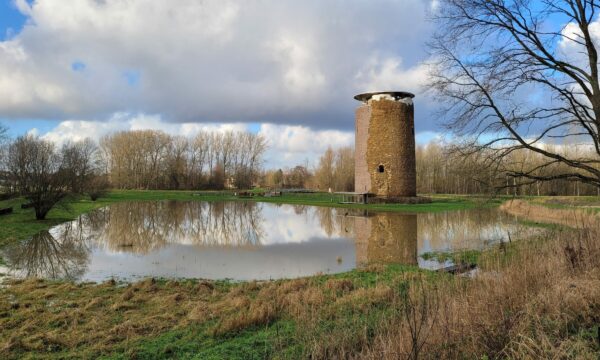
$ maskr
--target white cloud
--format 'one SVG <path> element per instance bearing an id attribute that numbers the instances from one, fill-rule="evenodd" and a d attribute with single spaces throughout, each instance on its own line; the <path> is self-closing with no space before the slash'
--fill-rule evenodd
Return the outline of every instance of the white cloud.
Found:
<path id="1" fill-rule="evenodd" d="M 380 91 L 401 89 L 403 91 L 407 91 L 415 93 L 420 93 L 427 80 L 429 68 L 424 62 L 416 66 L 410 67 L 404 67 L 402 58 L 397 57 L 393 57 L 382 59 L 378 57 L 373 57 L 367 61 L 364 67 L 357 73 L 356 78 L 360 83 L 365 92 L 372 91 Z"/>
<path id="2" fill-rule="evenodd" d="M 145 130 L 150 129 L 159 130 L 172 135 L 178 135 L 191 137 L 201 131 L 221 132 L 228 131 L 245 131 L 249 128 L 247 124 L 239 123 L 171 123 L 163 121 L 160 115 L 133 114 L 125 113 L 116 113 L 106 121 L 65 120 L 61 122 L 53 129 L 42 135 L 42 138 L 54 142 L 60 146 L 67 141 L 78 141 L 88 138 L 98 141 L 102 136 L 115 132 L 129 130 Z M 34 134 L 39 134 L 38 129 L 33 129 L 28 132 Z"/>
<path id="3" fill-rule="evenodd" d="M 269 142 L 269 149 L 266 155 L 266 161 L 269 168 L 275 168 L 292 167 L 296 165 L 303 165 L 307 160 L 310 166 L 314 166 L 320 155 L 322 155 L 329 146 L 336 148 L 354 145 L 354 132 L 349 131 L 329 130 L 314 130 L 304 126 L 274 125 L 276 124 L 262 124 L 259 131 Z"/>
<path id="4" fill-rule="evenodd" d="M 61 122 L 53 129 L 43 134 L 36 128 L 29 130 L 30 134 L 38 135 L 47 140 L 52 141 L 60 146 L 67 141 L 78 141 L 88 138 L 98 141 L 104 135 L 118 131 L 154 129 L 163 131 L 168 134 L 192 137 L 201 131 L 217 132 L 232 131 L 250 131 L 249 125 L 242 123 L 172 123 L 164 121 L 160 115 L 117 113 L 105 121 L 66 120 Z M 350 131 L 328 130 L 315 130 L 305 126 L 280 125 L 265 123 L 259 125 L 257 132 L 266 138 L 269 146 L 265 156 L 266 168 L 281 168 L 302 165 L 307 161 L 311 167 L 316 164 L 320 155 L 324 153 L 328 146 L 335 148 L 354 145 L 354 133 Z"/>
<path id="5" fill-rule="evenodd" d="M 201 131 L 215 132 L 236 131 L 250 131 L 249 125 L 242 123 L 172 123 L 164 121 L 159 115 L 117 113 L 106 121 L 94 121 L 72 120 L 62 121 L 53 129 L 43 134 L 35 128 L 29 130 L 27 134 L 38 135 L 61 146 L 66 141 L 79 141 L 89 137 L 97 141 L 104 135 L 118 131 L 154 129 L 163 131 L 168 134 L 192 137 Z M 326 130 L 316 130 L 305 126 L 295 125 L 281 125 L 265 123 L 259 125 L 257 132 L 266 138 L 269 146 L 265 155 L 265 168 L 283 168 L 304 165 L 308 162 L 309 167 L 316 166 L 319 158 L 329 146 L 335 149 L 347 146 L 354 146 L 354 131 Z M 416 134 L 417 144 L 424 145 L 433 141 L 440 141 L 444 138 L 440 133 L 427 131 Z"/>
<path id="6" fill-rule="evenodd" d="M 17 7 L 28 16 L 28 22 L 22 31 L 0 45 L 0 118 L 70 118 L 103 119 L 115 112 L 159 114 L 167 121 L 192 122 L 265 122 L 283 124 L 300 123 L 314 127 L 347 128 L 352 116 L 354 93 L 381 86 L 401 90 L 417 86 L 423 79 L 419 63 L 425 56 L 421 45 L 431 26 L 424 20 L 431 3 L 425 0 L 331 1 L 242 1 L 224 0 L 214 1 L 80 0 L 76 1 L 52 0 L 36 1 L 30 5 L 24 0 L 16 0 Z"/>

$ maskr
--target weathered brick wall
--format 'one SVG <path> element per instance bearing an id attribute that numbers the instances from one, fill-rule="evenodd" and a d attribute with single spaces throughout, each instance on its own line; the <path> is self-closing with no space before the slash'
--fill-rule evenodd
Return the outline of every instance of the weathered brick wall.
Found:
<path id="1" fill-rule="evenodd" d="M 417 224 L 417 215 L 411 214 L 400 214 L 380 213 L 373 216 L 365 217 L 356 217 L 356 222 L 354 227 L 356 236 L 356 260 L 358 265 L 365 265 L 371 263 L 390 263 L 417 264 L 418 229 Z"/>
<path id="2" fill-rule="evenodd" d="M 367 165 L 367 149 L 368 131 L 371 114 L 371 108 L 367 104 L 360 106 L 356 109 L 355 144 L 355 191 L 363 193 L 367 192 L 371 192 L 371 177 Z"/>
<path id="3" fill-rule="evenodd" d="M 416 171 L 414 125 L 414 110 L 412 104 L 400 101 L 384 100 L 370 101 L 368 105 L 362 105 L 356 111 L 356 142 L 355 187 L 357 192 L 369 192 L 387 198 L 416 196 Z M 379 165 L 383 165 L 383 172 L 379 172 Z M 364 148 L 366 143 L 366 152 Z"/>

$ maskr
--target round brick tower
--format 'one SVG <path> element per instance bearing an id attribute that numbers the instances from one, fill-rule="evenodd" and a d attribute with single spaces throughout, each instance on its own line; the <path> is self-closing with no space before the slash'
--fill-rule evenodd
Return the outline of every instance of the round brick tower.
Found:
<path id="1" fill-rule="evenodd" d="M 413 94 L 405 92 L 394 92 L 390 91 L 359 94 L 353 98 L 363 103 L 356 110 L 355 157 L 355 192 L 368 193 L 384 199 L 390 200 L 416 196 L 416 164 L 415 151 Z"/>

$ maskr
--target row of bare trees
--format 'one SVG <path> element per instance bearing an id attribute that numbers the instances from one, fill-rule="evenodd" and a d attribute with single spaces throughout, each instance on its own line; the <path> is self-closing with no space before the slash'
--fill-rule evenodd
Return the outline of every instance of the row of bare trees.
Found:
<path id="1" fill-rule="evenodd" d="M 261 184 L 267 187 L 274 188 L 300 188 L 313 189 L 323 191 L 354 191 L 354 149 L 351 147 L 343 147 L 335 150 L 329 147 L 319 159 L 319 163 L 315 169 L 310 169 L 308 164 L 296 166 L 291 168 L 266 171 L 263 175 Z"/>
<path id="2" fill-rule="evenodd" d="M 545 163 L 546 159 L 542 155 L 524 150 L 517 150 L 490 165 L 489 157 L 494 155 L 492 151 L 474 151 L 464 144 L 433 142 L 416 147 L 417 167 L 417 191 L 422 194 L 485 194 L 508 195 L 599 195 L 599 188 L 593 184 L 561 178 L 524 183 L 511 175 L 526 167 L 535 167 Z M 261 185 L 273 188 L 304 188 L 325 191 L 354 191 L 354 150 L 348 147 L 335 150 L 328 148 L 320 158 L 317 167 L 312 169 L 307 165 L 299 165 L 291 168 L 265 171 L 260 182 Z M 594 150 L 588 147 L 575 144 L 567 145 L 558 145 L 544 144 L 547 150 L 566 157 L 583 156 L 590 156 Z M 550 166 L 539 166 L 535 174 L 541 177 L 549 178 L 569 170 L 565 164 L 556 163 Z"/>
<path id="3" fill-rule="evenodd" d="M 423 146 L 417 147 L 417 187 L 419 193 L 476 194 L 533 195 L 598 195 L 599 189 L 595 184 L 569 179 L 553 177 L 566 171 L 571 171 L 566 164 L 559 163 L 543 166 L 547 159 L 542 155 L 522 149 L 513 151 L 508 155 L 496 160 L 491 165 L 490 158 L 493 154 L 493 150 L 473 149 L 463 144 L 445 144 L 433 142 Z M 545 149 L 566 157 L 591 155 L 594 150 L 588 147 L 575 145 L 568 146 L 545 144 Z M 535 174 L 541 180 L 523 182 L 513 174 L 525 168 L 536 168 Z"/>
<path id="4" fill-rule="evenodd" d="M 257 179 L 267 145 L 263 136 L 247 132 L 201 132 L 192 138 L 169 135 L 161 131 L 145 130 L 118 132 L 102 138 L 100 142 L 101 156 L 104 162 L 105 172 L 109 174 L 113 187 L 128 189 L 222 189 L 226 187 L 247 188 L 251 187 Z"/>
<path id="5" fill-rule="evenodd" d="M 92 200 L 96 200 L 110 187 L 129 189 L 222 189 L 226 187 L 248 188 L 257 182 L 266 146 L 266 140 L 260 135 L 241 132 L 209 133 L 203 131 L 192 138 L 173 136 L 153 130 L 119 132 L 102 138 L 99 145 L 90 139 L 76 142 L 67 142 L 61 148 L 51 142 L 32 135 L 22 136 L 8 142 L 6 127 L 0 127 L 0 193 L 24 196 L 35 210 L 36 219 L 44 219 L 49 211 L 64 198 L 71 194 L 88 194 Z"/>

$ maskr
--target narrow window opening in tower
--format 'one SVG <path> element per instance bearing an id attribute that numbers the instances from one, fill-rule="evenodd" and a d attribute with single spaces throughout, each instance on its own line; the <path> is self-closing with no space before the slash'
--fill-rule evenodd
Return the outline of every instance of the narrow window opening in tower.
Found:
<path id="1" fill-rule="evenodd" d="M 384 165 L 379 165 L 378 167 L 378 171 L 379 173 L 383 173 L 385 169 L 384 170 Z"/>

